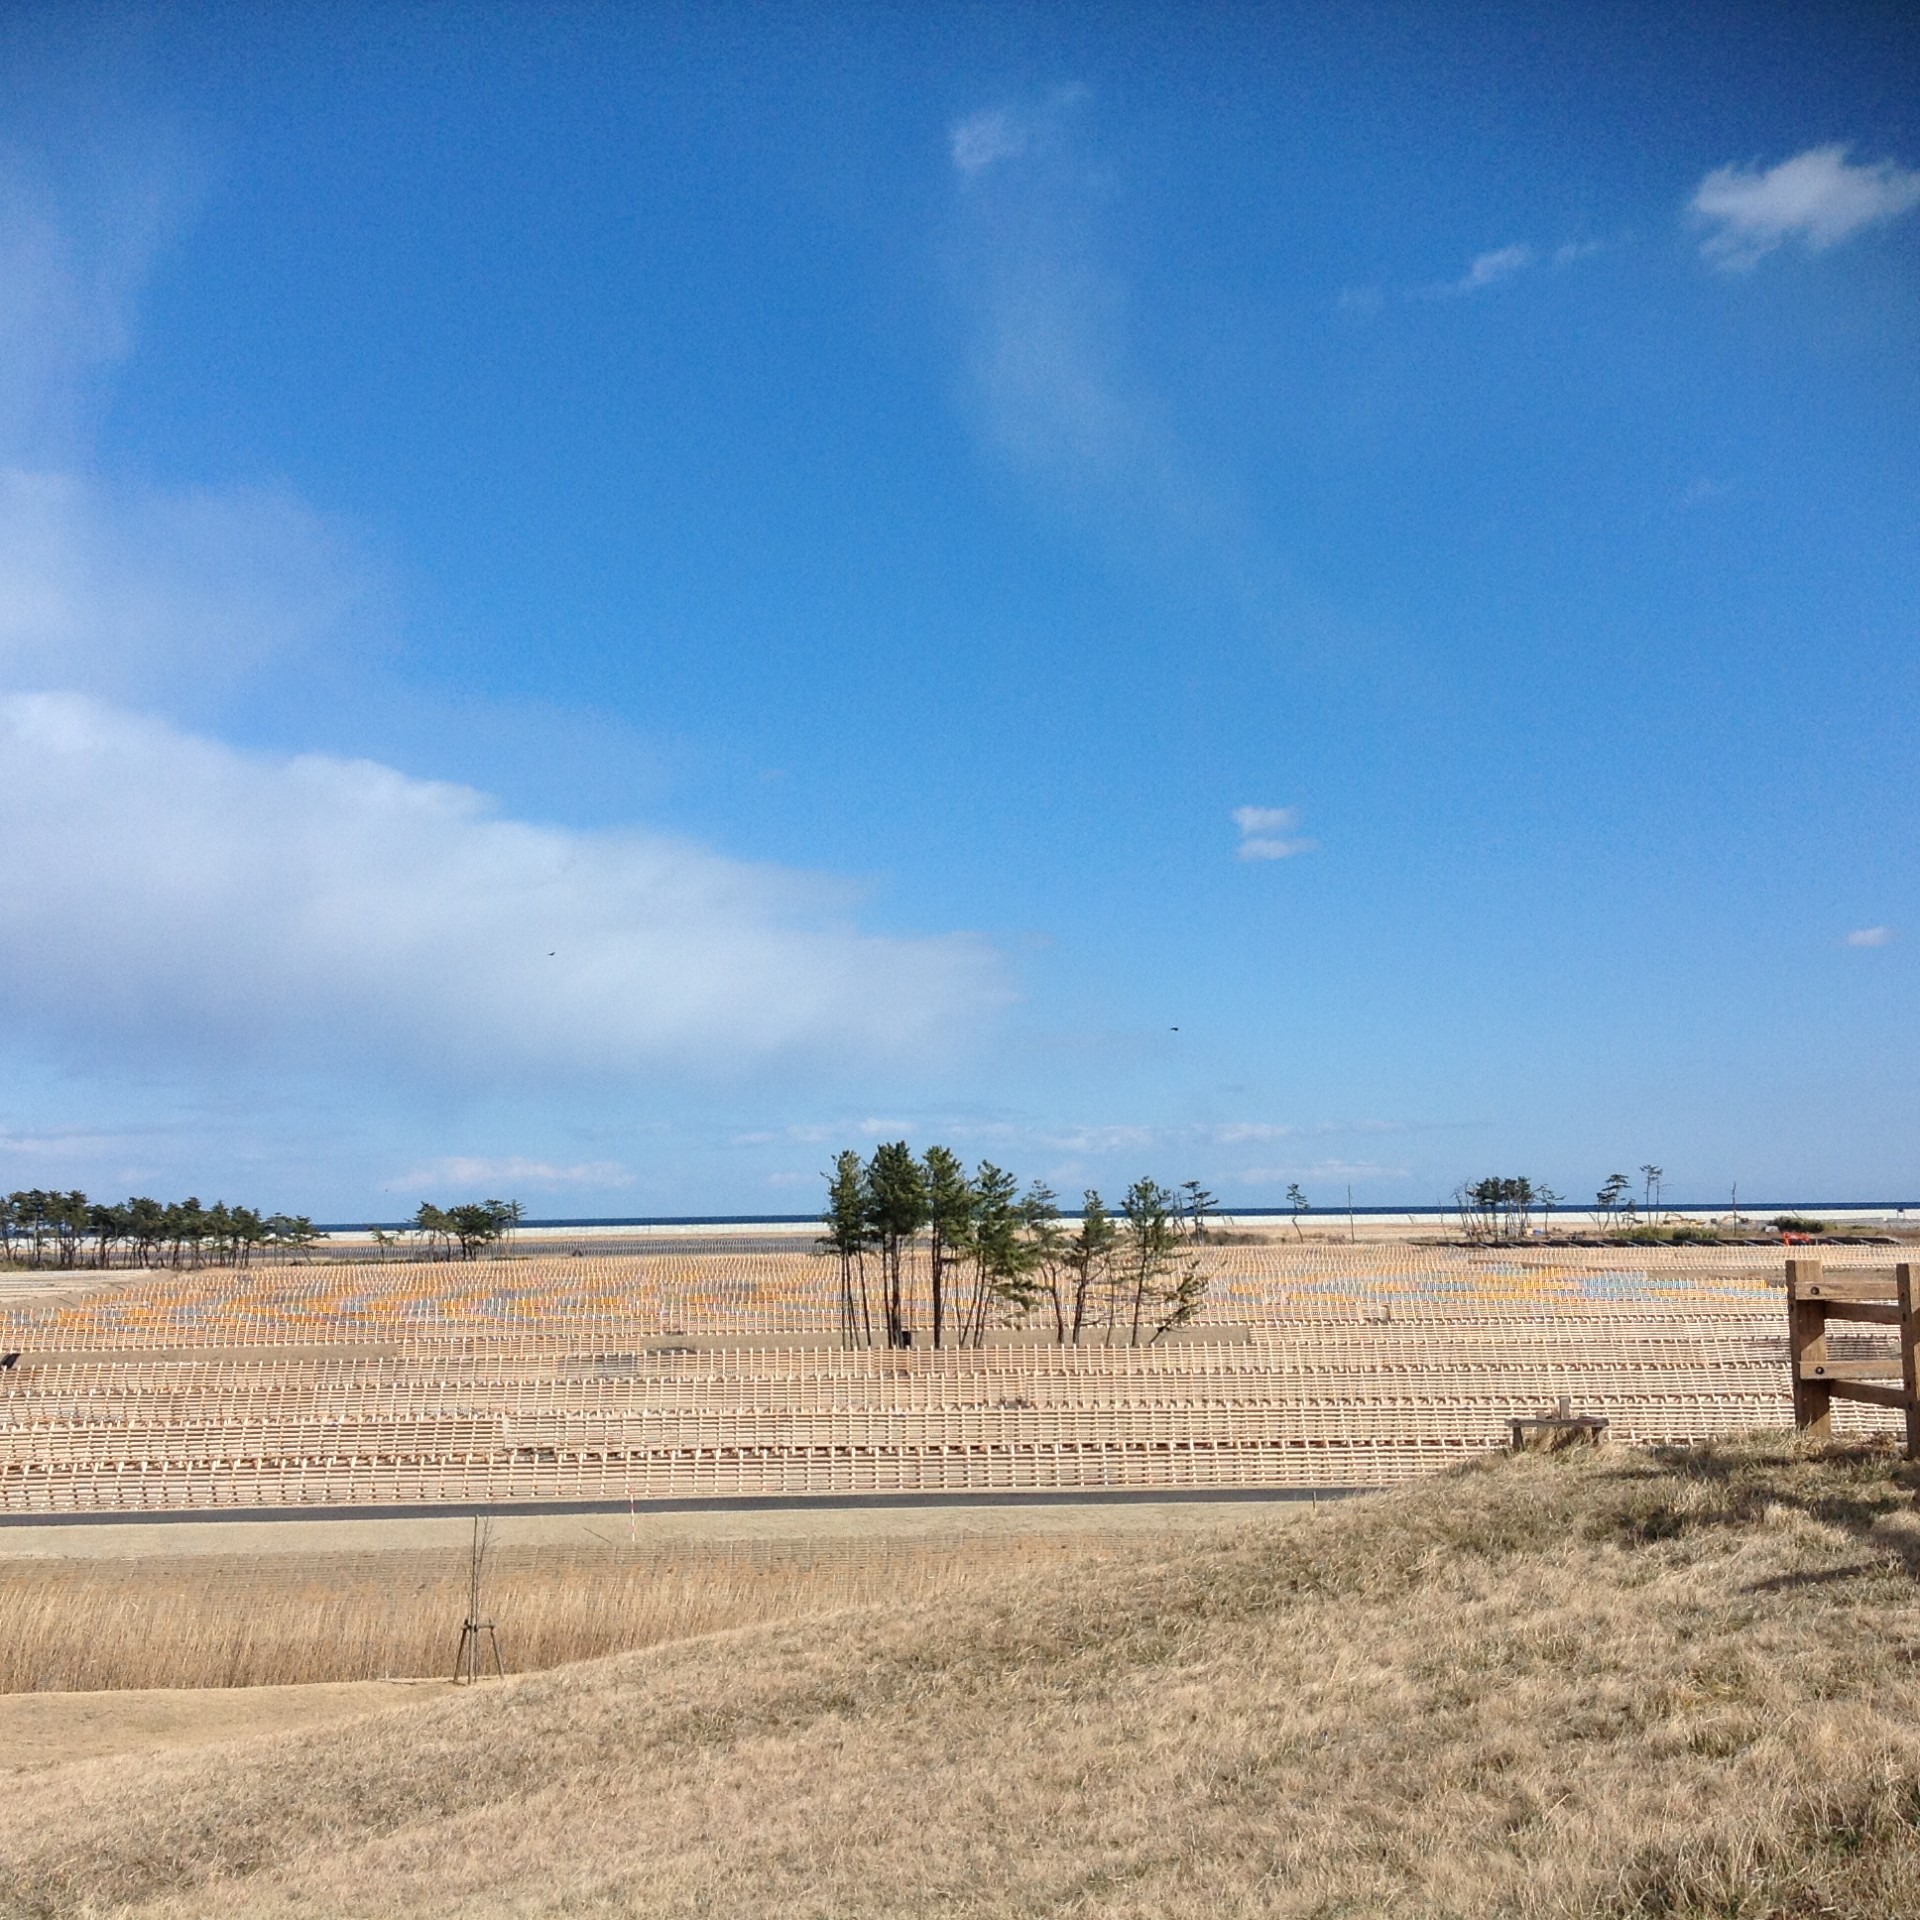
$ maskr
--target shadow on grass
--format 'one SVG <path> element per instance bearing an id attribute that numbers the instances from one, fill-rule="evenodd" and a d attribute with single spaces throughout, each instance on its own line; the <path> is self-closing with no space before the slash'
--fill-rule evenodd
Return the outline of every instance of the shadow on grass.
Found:
<path id="1" fill-rule="evenodd" d="M 1713 1530 L 1745 1530 L 1780 1512 L 1792 1512 L 1865 1543 L 1886 1520 L 1919 1505 L 1920 1468 L 1904 1461 L 1892 1436 L 1837 1441 L 1804 1441 L 1788 1437 L 1648 1447 L 1632 1465 L 1623 1464 L 1612 1476 L 1619 1495 L 1588 1521 L 1587 1537 L 1631 1547 L 1647 1546 Z M 1900 1566 L 1911 1579 L 1920 1580 L 1920 1534 L 1909 1540 L 1882 1536 L 1872 1541 L 1883 1557 L 1856 1569 L 1828 1570 L 1757 1586 L 1810 1584 L 1851 1578 Z"/>
<path id="2" fill-rule="evenodd" d="M 1843 1567 L 1778 1575 L 1748 1583 L 1740 1591 L 1751 1594 L 1774 1593 L 1831 1586 L 1854 1580 L 1884 1575 L 1889 1569 L 1889 1562 L 1883 1560 L 1862 1562 Z"/>

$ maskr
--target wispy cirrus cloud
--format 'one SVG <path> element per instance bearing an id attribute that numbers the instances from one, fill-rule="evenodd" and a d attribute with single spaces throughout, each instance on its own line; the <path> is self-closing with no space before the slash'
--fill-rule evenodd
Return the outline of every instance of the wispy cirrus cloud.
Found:
<path id="1" fill-rule="evenodd" d="M 1067 86 L 1037 101 L 1001 104 L 965 117 L 950 130 L 949 149 L 956 178 L 960 243 L 959 288 L 969 320 L 969 369 L 979 424 L 996 453 L 1051 483 L 1105 490 L 1128 483 L 1147 448 L 1138 402 L 1124 374 L 1125 292 L 1117 277 L 1102 265 L 1088 229 L 1091 194 L 1084 170 L 1072 162 L 1070 134 L 1086 89 Z"/>
<path id="2" fill-rule="evenodd" d="M 101 134 L 99 161 L 115 139 L 125 142 L 121 161 L 62 171 L 12 146 L 0 150 L 0 459 L 33 463 L 63 460 L 84 444 L 102 392 L 102 381 L 133 349 L 138 302 L 158 256 L 185 222 L 199 194 L 199 171 L 152 130 L 123 123 Z"/>
<path id="3" fill-rule="evenodd" d="M 1360 1182 L 1386 1178 L 1406 1178 L 1410 1170 L 1403 1166 L 1389 1166 L 1369 1161 L 1355 1161 L 1334 1158 L 1287 1166 L 1257 1167 L 1237 1170 L 1234 1177 L 1249 1187 L 1269 1187 L 1281 1184 L 1319 1179 Z M 1322 1194 L 1317 1197 L 1320 1208 L 1330 1211 L 1338 1204 L 1334 1197 Z M 1317 1196 L 1309 1194 L 1310 1202 Z"/>
<path id="4" fill-rule="evenodd" d="M 1241 835 L 1236 858 L 1251 861 L 1269 861 L 1282 859 L 1317 850 L 1319 845 L 1316 840 L 1294 834 L 1299 822 L 1298 809 L 1244 806 L 1234 810 L 1231 816 Z"/>
<path id="5" fill-rule="evenodd" d="M 1123 545 L 1129 565 L 1149 559 L 1199 567 L 1209 591 L 1244 603 L 1284 592 L 1283 572 L 1228 477 L 1184 435 L 1156 379 L 1135 320 L 1135 289 L 1116 263 L 1106 226 L 1124 191 L 1124 173 L 1091 151 L 1085 128 L 1091 93 L 1076 84 L 969 115 L 949 130 L 953 191 L 947 248 L 964 373 L 964 408 L 985 453 L 1017 475 L 1049 510 L 1063 509 Z"/>
<path id="6" fill-rule="evenodd" d="M 0 1157 L 46 1160 L 69 1166 L 83 1158 L 97 1158 L 109 1152 L 125 1152 L 130 1144 L 140 1144 L 140 1137 L 124 1132 L 106 1132 L 76 1129 L 33 1133 L 0 1130 Z"/>
<path id="7" fill-rule="evenodd" d="M 922 1131 L 922 1123 L 911 1119 L 869 1116 L 832 1123 L 798 1123 L 775 1128 L 756 1128 L 733 1133 L 728 1143 L 736 1147 L 792 1144 L 807 1145 L 831 1144 L 837 1149 L 856 1139 L 869 1142 L 914 1137 Z"/>
<path id="8" fill-rule="evenodd" d="M 326 645 L 381 599 L 381 581 L 351 538 L 281 487 L 160 489 L 107 483 L 75 471 L 0 467 L 0 688 L 82 690 L 120 699 L 163 699 L 189 685 L 197 704 L 264 664 L 298 659 Z"/>
<path id="9" fill-rule="evenodd" d="M 434 1159 L 384 1184 L 385 1190 L 397 1193 L 475 1193 L 487 1188 L 504 1194 L 517 1190 L 616 1189 L 632 1185 L 635 1175 L 619 1162 L 595 1161 L 566 1166 L 518 1156 L 494 1157 L 456 1155 Z"/>
<path id="10" fill-rule="evenodd" d="M 1700 248 L 1704 257 L 1721 271 L 1744 272 L 1789 242 L 1797 242 L 1811 252 L 1821 252 L 1869 228 L 1896 220 L 1920 206 L 1920 172 L 1886 158 L 1873 163 L 1851 163 L 1848 143 L 1834 143 L 1806 150 L 1765 169 L 1725 165 L 1705 175 L 1688 203 L 1691 215 L 1710 228 Z"/>
<path id="11" fill-rule="evenodd" d="M 1342 1120 L 1292 1123 L 1255 1120 L 1165 1122 L 1118 1122 L 1042 1125 L 1002 1119 L 951 1117 L 816 1122 L 738 1132 L 729 1139 L 735 1147 L 792 1143 L 840 1147 L 883 1138 L 903 1138 L 920 1145 L 935 1141 L 972 1152 L 1063 1152 L 1097 1154 L 1193 1150 L 1310 1139 L 1367 1138 L 1431 1130 L 1392 1120 Z"/>
<path id="12" fill-rule="evenodd" d="M 1605 250 L 1606 242 L 1590 240 L 1565 243 L 1544 251 L 1528 243 L 1516 242 L 1479 253 L 1458 278 L 1422 289 L 1428 297 L 1468 297 L 1536 270 L 1560 270 Z"/>
<path id="13" fill-rule="evenodd" d="M 1890 944 L 1894 938 L 1893 930 L 1886 926 L 1871 926 L 1850 931 L 1845 937 L 1845 945 L 1856 948 L 1876 948 Z"/>
<path id="14" fill-rule="evenodd" d="M 1587 239 L 1544 248 L 1518 240 L 1476 254 L 1458 276 L 1430 283 L 1392 287 L 1378 282 L 1344 287 L 1338 294 L 1335 305 L 1340 312 L 1368 319 L 1380 313 L 1389 301 L 1445 301 L 1468 298 L 1534 273 L 1556 272 L 1608 250 L 1616 241 Z"/>
<path id="15" fill-rule="evenodd" d="M 1534 249 L 1527 244 L 1514 244 L 1481 253 L 1473 260 L 1462 277 L 1448 286 L 1447 290 L 1456 293 L 1471 293 L 1509 279 L 1534 263 L 1538 257 Z"/>
<path id="16" fill-rule="evenodd" d="M 1057 130 L 1061 113 L 1084 95 L 1084 88 L 1071 86 L 1059 89 L 1039 103 L 1007 103 L 978 111 L 955 122 L 949 129 L 949 155 L 956 172 L 969 179 L 1000 162 L 1017 159 L 1049 143 Z"/>

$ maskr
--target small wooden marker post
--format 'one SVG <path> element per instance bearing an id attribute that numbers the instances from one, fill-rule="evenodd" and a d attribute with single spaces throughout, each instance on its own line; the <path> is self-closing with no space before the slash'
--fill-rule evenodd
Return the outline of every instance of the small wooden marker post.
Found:
<path id="1" fill-rule="evenodd" d="M 1890 1279 L 1876 1275 L 1826 1279 L 1819 1260 L 1795 1259 L 1787 1262 L 1788 1331 L 1795 1425 L 1798 1430 L 1825 1436 L 1831 1432 L 1831 1405 L 1835 1396 L 1901 1411 L 1905 1419 L 1907 1460 L 1920 1460 L 1920 1371 L 1916 1364 L 1915 1267 L 1901 1262 Z M 1898 1339 L 1898 1355 L 1837 1361 L 1829 1357 L 1826 1338 L 1829 1319 L 1892 1327 Z"/>

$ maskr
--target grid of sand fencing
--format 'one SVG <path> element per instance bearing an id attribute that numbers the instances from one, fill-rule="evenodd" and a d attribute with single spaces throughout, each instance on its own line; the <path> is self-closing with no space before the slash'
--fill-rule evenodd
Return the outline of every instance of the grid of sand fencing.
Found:
<path id="1" fill-rule="evenodd" d="M 427 1344 L 493 1340 L 567 1347 L 678 1335 L 705 1337 L 836 1336 L 839 1321 L 838 1267 L 830 1258 L 796 1253 L 535 1255 L 471 1262 L 370 1262 L 157 1273 L 48 1310 L 0 1313 L 0 1336 L 9 1346 L 119 1352 L 145 1348 Z M 1722 1308 L 1763 1305 L 1781 1262 L 1762 1248 L 1714 1247 L 1487 1251 L 1414 1245 L 1354 1246 L 1280 1243 L 1212 1248 L 1203 1325 L 1264 1325 L 1327 1313 L 1458 1310 L 1480 1316 L 1505 1309 L 1617 1303 Z M 1899 1249 L 1863 1248 L 1847 1252 L 1848 1265 L 1887 1264 Z"/>
<path id="2" fill-rule="evenodd" d="M 1568 1399 L 1630 1441 L 1685 1441 L 1789 1420 L 1779 1262 L 1752 1248 L 1502 1250 L 1275 1244 L 1216 1248 L 1203 1323 L 1149 1349 L 1057 1348 L 1010 1328 L 976 1351 L 894 1353 L 836 1348 L 837 1269 L 807 1254 L 544 1256 L 473 1263 L 278 1268 L 149 1277 L 0 1324 L 0 1340 L 24 1357 L 0 1382 L 0 1510 L 20 1512 L 881 1493 L 1375 1485 L 1408 1478 L 1502 1443 L 1508 1420 Z M 1891 1416 L 1850 1405 L 1836 1415 L 1852 1431 L 1885 1426 Z M 1895 1250 L 1861 1249 L 1848 1263 L 1884 1265 Z"/>

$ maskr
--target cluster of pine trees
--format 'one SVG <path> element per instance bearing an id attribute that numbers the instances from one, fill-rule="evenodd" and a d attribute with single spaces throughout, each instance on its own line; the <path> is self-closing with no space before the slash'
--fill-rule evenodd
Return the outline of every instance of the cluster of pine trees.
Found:
<path id="1" fill-rule="evenodd" d="M 108 1267 L 118 1262 L 132 1267 L 224 1265 L 246 1266 L 258 1248 L 297 1249 L 310 1245 L 319 1235 L 305 1216 L 262 1215 L 253 1209 L 219 1202 L 208 1208 L 195 1196 L 171 1204 L 140 1196 L 115 1204 L 91 1202 L 82 1191 L 19 1190 L 0 1198 L 0 1258 L 11 1264 L 40 1268 Z"/>
<path id="2" fill-rule="evenodd" d="M 880 1146 L 868 1160 L 849 1149 L 835 1159 L 821 1246 L 841 1263 L 840 1331 L 849 1346 L 978 1346 L 991 1324 L 1043 1324 L 1059 1344 L 1143 1345 L 1196 1317 L 1205 1297 L 1206 1277 L 1196 1248 L 1205 1241 L 1214 1198 L 1193 1181 L 1175 1191 L 1144 1178 L 1131 1185 L 1118 1215 L 1109 1212 L 1097 1191 L 1087 1190 L 1077 1225 L 1068 1224 L 1051 1189 L 1036 1181 L 1023 1192 L 1014 1176 L 985 1160 L 970 1174 L 956 1155 L 937 1145 L 918 1158 L 904 1141 Z"/>
<path id="3" fill-rule="evenodd" d="M 457 1250 L 459 1258 L 473 1260 L 484 1250 L 508 1239 L 525 1214 L 520 1202 L 490 1198 L 481 1202 L 465 1203 L 445 1209 L 423 1201 L 406 1231 L 414 1235 L 424 1256 L 451 1259 Z M 384 1247 L 399 1237 L 376 1231 L 375 1240 Z"/>

